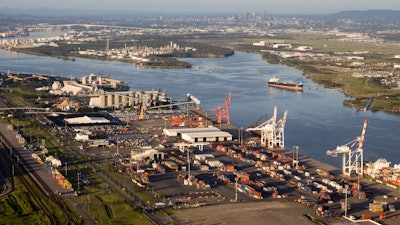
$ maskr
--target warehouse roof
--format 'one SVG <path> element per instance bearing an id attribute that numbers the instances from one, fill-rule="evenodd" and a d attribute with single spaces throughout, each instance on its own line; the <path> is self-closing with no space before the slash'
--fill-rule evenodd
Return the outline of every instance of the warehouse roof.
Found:
<path id="1" fill-rule="evenodd" d="M 208 127 L 206 128 L 187 128 L 169 129 L 165 128 L 163 131 L 163 133 L 169 136 L 177 136 L 178 134 L 189 133 L 203 133 L 218 132 L 222 132 L 221 130 L 215 127 Z"/>
<path id="2" fill-rule="evenodd" d="M 67 118 L 63 119 L 69 124 L 86 124 L 103 123 L 110 123 L 110 120 L 107 119 L 103 117 L 97 117 L 83 116 L 81 117 Z"/>

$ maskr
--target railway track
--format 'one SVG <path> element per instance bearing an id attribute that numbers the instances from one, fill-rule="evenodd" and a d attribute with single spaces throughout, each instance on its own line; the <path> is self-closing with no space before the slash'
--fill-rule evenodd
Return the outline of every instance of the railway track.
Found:
<path id="1" fill-rule="evenodd" d="M 17 172 L 21 174 L 18 177 L 18 178 L 26 188 L 28 191 L 32 199 L 43 212 L 48 220 L 48 224 L 58 224 L 57 221 L 56 217 L 53 215 L 52 211 L 49 207 L 43 200 L 47 198 L 41 198 L 42 196 L 46 196 L 46 193 L 40 188 L 36 188 L 33 184 L 34 181 L 32 179 L 31 174 L 28 174 L 24 175 L 23 169 L 18 166 Z M 50 200 L 55 203 L 57 203 L 51 198 L 50 196 Z"/>
<path id="2" fill-rule="evenodd" d="M 20 157 L 19 152 L 15 151 L 13 147 L 5 137 L 0 133 L 0 140 L 6 150 L 10 154 L 2 154 L 7 156 L 5 157 L 10 157 L 8 161 L 13 163 L 15 170 L 17 176 L 14 176 L 14 180 L 16 178 L 20 180 L 21 182 L 26 188 L 30 195 L 32 199 L 43 212 L 46 216 L 48 220 L 48 224 L 60 224 L 60 222 L 54 214 L 53 210 L 48 202 L 51 202 L 62 211 L 65 208 L 61 201 L 54 196 L 52 192 L 47 186 L 42 184 L 42 183 L 39 179 L 34 173 L 27 163 L 24 158 Z M 68 218 L 67 218 L 68 222 L 67 220 L 66 224 L 70 223 Z"/>

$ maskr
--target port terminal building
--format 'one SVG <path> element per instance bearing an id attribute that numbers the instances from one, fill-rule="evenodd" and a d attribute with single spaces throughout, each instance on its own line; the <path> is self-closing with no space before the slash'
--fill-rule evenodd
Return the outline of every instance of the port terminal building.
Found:
<path id="1" fill-rule="evenodd" d="M 163 130 L 163 134 L 167 136 L 174 137 L 179 137 L 185 141 L 189 143 L 212 142 L 219 142 L 232 141 L 232 135 L 229 133 L 221 130 L 215 127 L 208 127 L 204 128 L 192 128 L 170 129 L 166 128 Z"/>

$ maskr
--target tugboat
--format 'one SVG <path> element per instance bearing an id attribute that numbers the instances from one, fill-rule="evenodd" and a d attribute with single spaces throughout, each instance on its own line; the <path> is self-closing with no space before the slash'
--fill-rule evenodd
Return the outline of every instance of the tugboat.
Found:
<path id="1" fill-rule="evenodd" d="M 301 83 L 297 83 L 289 81 L 281 81 L 277 78 L 273 76 L 269 79 L 268 84 L 269 87 L 273 87 L 285 89 L 296 91 L 303 91 L 303 84 Z"/>

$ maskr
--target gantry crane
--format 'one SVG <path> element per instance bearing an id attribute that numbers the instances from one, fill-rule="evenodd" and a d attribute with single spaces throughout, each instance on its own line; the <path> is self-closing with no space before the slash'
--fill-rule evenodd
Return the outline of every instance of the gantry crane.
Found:
<path id="1" fill-rule="evenodd" d="M 287 109 L 285 112 L 283 118 L 281 118 L 277 123 L 277 108 L 275 105 L 274 110 L 274 112 L 273 117 L 255 127 L 251 127 L 246 130 L 249 131 L 259 131 L 261 134 L 261 145 L 266 146 L 270 148 L 274 148 L 278 147 L 283 148 L 284 146 L 284 130 L 286 122 L 287 116 Z"/>
<path id="2" fill-rule="evenodd" d="M 330 150 L 326 151 L 327 155 L 335 157 L 339 154 L 343 154 L 342 163 L 342 171 L 343 175 L 347 176 L 351 176 L 351 175 L 354 170 L 356 174 L 361 175 L 363 174 L 363 146 L 366 129 L 368 122 L 365 118 L 362 132 L 360 137 L 358 137 L 354 140 L 346 144 L 341 146 L 337 146 L 336 150 Z"/>
<path id="3" fill-rule="evenodd" d="M 226 123 L 229 124 L 230 124 L 229 107 L 232 93 L 228 93 L 228 96 L 224 103 L 223 107 L 219 106 L 217 108 L 209 109 L 212 111 L 217 111 L 217 121 L 220 125 L 224 119 Z"/>
<path id="4" fill-rule="evenodd" d="M 284 131 L 286 123 L 288 111 L 286 110 L 284 113 L 283 118 L 280 119 L 277 123 L 275 129 L 274 136 L 272 140 L 273 140 L 273 146 L 275 146 L 279 148 L 284 148 Z"/>

